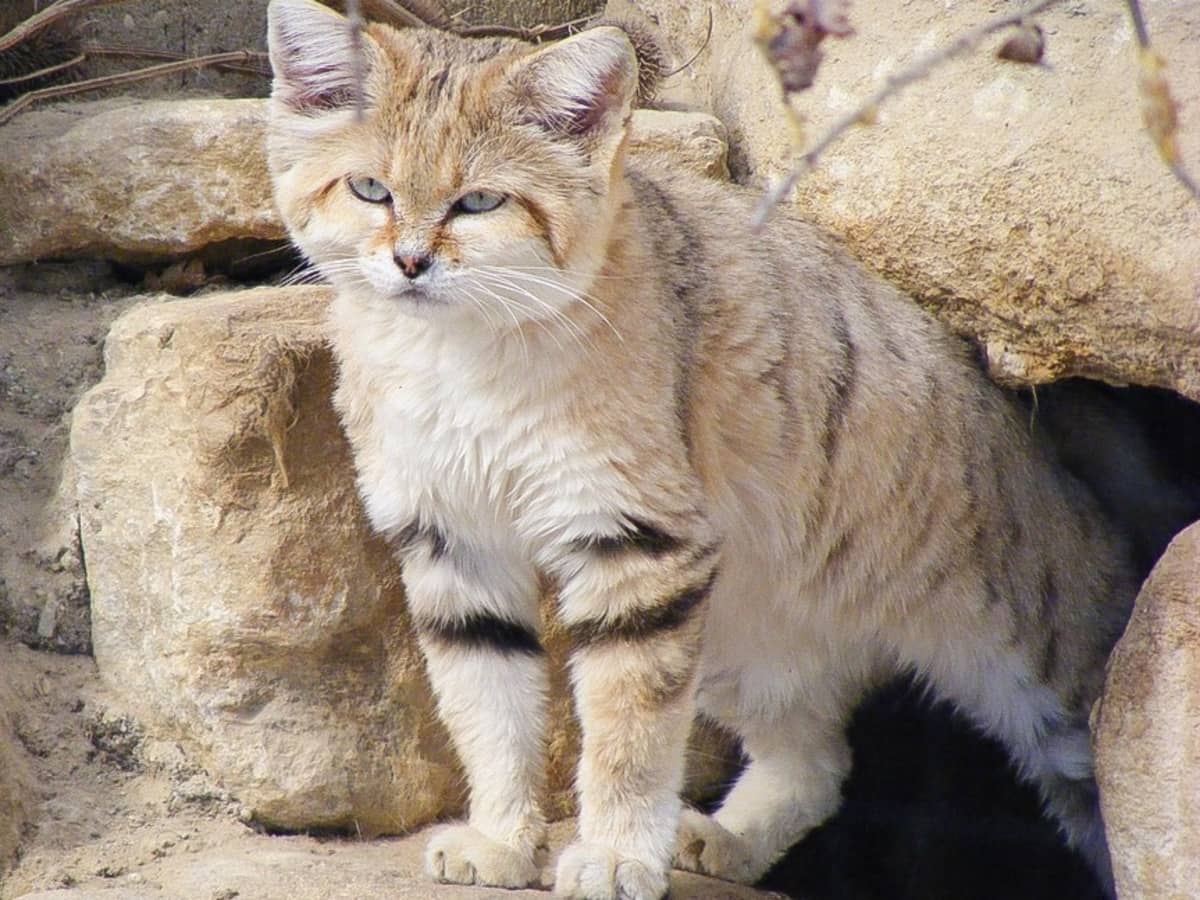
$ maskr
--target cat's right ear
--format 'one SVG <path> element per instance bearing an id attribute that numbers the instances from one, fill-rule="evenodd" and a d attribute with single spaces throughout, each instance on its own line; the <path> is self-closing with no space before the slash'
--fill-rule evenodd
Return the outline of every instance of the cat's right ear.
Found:
<path id="1" fill-rule="evenodd" d="M 310 114 L 353 106 L 359 91 L 366 88 L 358 82 L 365 79 L 366 60 L 360 65 L 356 64 L 355 53 L 360 52 L 366 57 L 366 39 L 361 50 L 356 50 L 348 19 L 314 0 L 271 0 L 268 9 L 268 49 L 274 76 L 272 97 L 293 112 Z"/>

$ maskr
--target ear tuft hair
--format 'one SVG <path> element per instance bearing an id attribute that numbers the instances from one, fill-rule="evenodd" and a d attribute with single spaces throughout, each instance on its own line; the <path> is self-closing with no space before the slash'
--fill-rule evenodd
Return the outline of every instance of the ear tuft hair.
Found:
<path id="1" fill-rule="evenodd" d="M 668 59 L 659 37 L 650 26 L 633 19 L 601 17 L 593 22 L 587 27 L 613 26 L 624 32 L 632 44 L 636 56 L 638 71 L 638 81 L 635 105 L 640 108 L 649 106 L 656 98 L 661 80 L 668 67 Z"/>
<path id="2" fill-rule="evenodd" d="M 362 86 L 358 84 L 359 70 L 355 58 L 356 51 L 347 18 L 313 0 L 271 0 L 268 9 L 268 48 L 274 75 L 272 96 L 291 110 L 300 113 L 315 113 L 352 106 Z"/>
<path id="3" fill-rule="evenodd" d="M 592 138 L 622 127 L 631 107 L 638 85 L 638 68 L 634 49 L 625 33 L 616 27 L 604 26 L 586 30 L 535 53 L 520 62 L 512 77 L 518 101 L 527 120 L 552 133 L 573 138 Z"/>

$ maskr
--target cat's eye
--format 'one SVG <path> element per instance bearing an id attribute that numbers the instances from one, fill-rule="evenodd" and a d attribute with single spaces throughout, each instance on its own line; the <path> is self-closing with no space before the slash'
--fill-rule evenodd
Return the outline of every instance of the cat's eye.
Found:
<path id="1" fill-rule="evenodd" d="M 473 214 L 489 212 L 497 208 L 505 202 L 506 197 L 502 194 L 486 191 L 472 191 L 465 194 L 456 201 L 453 207 L 454 212 Z"/>
<path id="2" fill-rule="evenodd" d="M 350 190 L 355 196 L 364 201 L 374 203 L 382 203 L 390 200 L 391 195 L 387 188 L 379 181 L 373 178 L 363 176 L 359 177 L 351 177 L 347 179 L 347 184 Z"/>

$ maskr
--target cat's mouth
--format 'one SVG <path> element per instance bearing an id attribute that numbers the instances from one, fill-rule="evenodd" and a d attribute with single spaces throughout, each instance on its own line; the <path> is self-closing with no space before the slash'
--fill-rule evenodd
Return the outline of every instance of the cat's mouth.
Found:
<path id="1" fill-rule="evenodd" d="M 407 284 L 389 292 L 389 298 L 398 301 L 410 303 L 421 306 L 440 305 L 445 303 L 445 299 L 440 292 L 432 291 L 429 285 Z"/>

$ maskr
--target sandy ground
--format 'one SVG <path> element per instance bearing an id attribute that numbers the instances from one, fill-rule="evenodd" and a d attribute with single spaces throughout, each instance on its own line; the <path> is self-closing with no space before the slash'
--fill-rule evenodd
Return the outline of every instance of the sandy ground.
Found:
<path id="1" fill-rule="evenodd" d="M 190 769 L 180 753 L 165 745 L 145 746 L 129 721 L 109 712 L 90 657 L 49 653 L 10 643 L 0 647 L 0 673 L 14 689 L 21 710 L 17 738 L 32 761 L 39 807 L 19 861 L 0 886 L 0 900 L 89 900 L 93 898 L 154 900 L 324 900 L 328 898 L 419 898 L 546 897 L 546 893 L 432 885 L 420 874 L 424 835 L 366 841 L 261 834 L 242 821 L 245 813 L 231 797 L 213 788 L 204 774 Z M 676 872 L 671 894 L 673 898 L 748 898 L 774 896 Z M 574 823 L 562 822 L 553 827 L 551 856 L 571 838 Z"/>
<path id="2" fill-rule="evenodd" d="M 545 892 L 435 886 L 420 875 L 424 835 L 370 841 L 262 834 L 248 824 L 249 812 L 190 765 L 177 746 L 144 740 L 133 722 L 115 711 L 105 696 L 90 655 L 84 567 L 74 544 L 70 509 L 55 499 L 66 449 L 70 409 L 81 394 L 103 375 L 102 341 L 112 321 L 138 299 L 134 288 L 120 283 L 104 265 L 83 263 L 0 270 L 0 610 L 0 713 L 12 722 L 13 753 L 29 769 L 27 805 L 32 813 L 15 863 L 0 879 L 0 900 L 65 900 L 171 898 L 182 900 L 323 900 L 327 898 L 546 897 Z M 746 898 L 769 895 L 679 873 L 671 890 L 674 898 Z M 573 824 L 555 826 L 551 855 L 572 837 Z"/>

